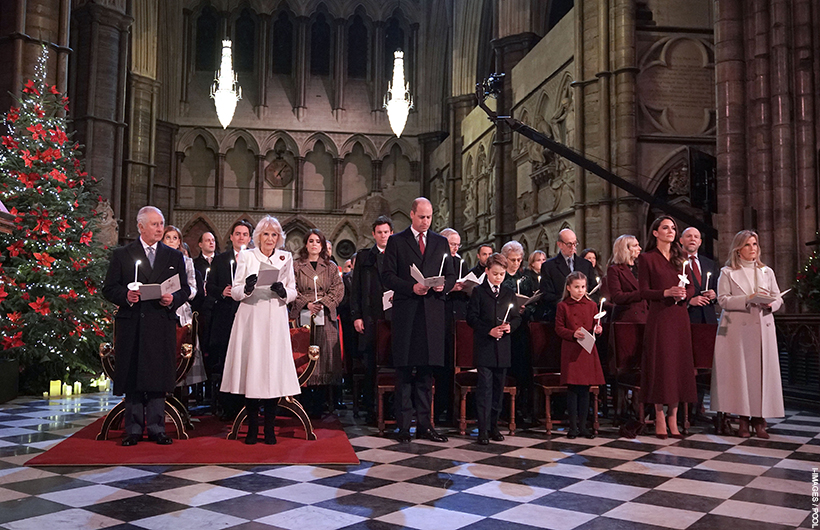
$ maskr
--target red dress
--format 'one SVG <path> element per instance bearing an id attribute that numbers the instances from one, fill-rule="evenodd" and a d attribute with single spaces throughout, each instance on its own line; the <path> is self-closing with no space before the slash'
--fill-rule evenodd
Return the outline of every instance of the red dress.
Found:
<path id="1" fill-rule="evenodd" d="M 587 352 L 576 340 L 573 335 L 578 328 L 583 327 L 592 334 L 595 325 L 594 316 L 598 311 L 597 304 L 585 297 L 578 301 L 569 297 L 558 304 L 556 313 L 555 326 L 556 333 L 562 340 L 560 385 L 587 385 L 591 386 L 605 384 L 605 382 L 596 346 L 591 352 Z"/>
<path id="2" fill-rule="evenodd" d="M 660 404 L 692 403 L 697 401 L 690 323 L 686 301 L 676 305 L 673 299 L 662 296 L 664 290 L 678 285 L 681 269 L 676 267 L 658 250 L 653 250 L 639 255 L 639 285 L 642 299 L 650 301 L 645 330 L 641 369 L 641 401 L 645 403 Z M 687 300 L 694 295 L 694 287 L 691 283 L 687 285 Z"/>

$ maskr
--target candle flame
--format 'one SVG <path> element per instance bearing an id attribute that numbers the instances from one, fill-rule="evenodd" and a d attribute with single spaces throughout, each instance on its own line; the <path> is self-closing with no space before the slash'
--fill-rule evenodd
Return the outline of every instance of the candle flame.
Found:
<path id="1" fill-rule="evenodd" d="M 141 264 L 141 260 L 137 260 L 135 264 L 137 267 Z"/>

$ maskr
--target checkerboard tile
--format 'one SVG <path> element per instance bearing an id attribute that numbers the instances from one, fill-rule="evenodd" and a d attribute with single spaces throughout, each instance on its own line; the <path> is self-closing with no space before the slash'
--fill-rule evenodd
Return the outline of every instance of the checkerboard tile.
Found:
<path id="1" fill-rule="evenodd" d="M 616 429 L 604 419 L 598 439 L 568 439 L 560 430 L 549 437 L 541 430 L 520 431 L 502 442 L 480 447 L 473 436 L 450 435 L 450 440 L 442 444 L 421 440 L 402 445 L 390 437 L 382 437 L 348 412 L 340 416 L 362 464 L 354 466 L 136 466 L 27 468 L 25 462 L 106 412 L 118 401 L 109 396 L 91 394 L 76 398 L 45 400 L 25 398 L 0 406 L 0 528 L 51 530 L 87 528 L 205 530 L 214 528 L 318 530 L 472 529 L 487 530 L 580 529 L 696 530 L 809 528 L 811 470 L 820 466 L 820 416 L 793 410 L 781 421 L 770 423 L 770 440 L 714 435 L 708 426 L 694 426 L 686 440 L 660 440 L 648 434 L 630 440 L 618 438 Z"/>

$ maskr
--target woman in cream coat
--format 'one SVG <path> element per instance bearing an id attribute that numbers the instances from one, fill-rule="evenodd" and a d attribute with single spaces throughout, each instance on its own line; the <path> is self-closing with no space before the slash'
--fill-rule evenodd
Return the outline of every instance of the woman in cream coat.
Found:
<path id="1" fill-rule="evenodd" d="M 733 241 L 731 254 L 718 280 L 718 301 L 722 310 L 715 346 L 711 387 L 711 408 L 716 411 L 739 415 L 738 436 L 750 437 L 750 424 L 759 438 L 767 438 L 765 418 L 784 417 L 784 410 L 774 318 L 772 313 L 781 307 L 780 291 L 773 271 L 761 262 L 757 234 L 749 230 L 738 232 Z M 750 304 L 749 300 L 755 292 L 766 292 L 777 299 L 770 304 Z"/>
<path id="2" fill-rule="evenodd" d="M 238 254 L 231 292 L 233 299 L 241 302 L 234 320 L 227 352 L 221 388 L 222 392 L 245 395 L 248 414 L 248 434 L 245 440 L 246 444 L 256 444 L 258 433 L 258 412 L 261 399 L 264 405 L 264 431 L 266 444 L 276 444 L 274 425 L 277 399 L 301 393 L 292 353 L 287 304 L 296 299 L 297 294 L 291 254 L 284 250 L 284 238 L 280 224 L 274 217 L 266 216 L 258 224 L 254 232 L 254 249 L 243 250 Z M 269 286 L 255 287 L 262 262 L 279 270 L 279 281 Z"/>

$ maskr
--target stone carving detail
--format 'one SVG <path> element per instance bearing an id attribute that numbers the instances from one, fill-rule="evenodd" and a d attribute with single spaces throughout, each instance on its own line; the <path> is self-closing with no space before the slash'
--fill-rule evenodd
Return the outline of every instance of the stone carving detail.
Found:
<path id="1" fill-rule="evenodd" d="M 659 40 L 651 46 L 641 59 L 637 82 L 642 130 L 677 135 L 695 136 L 715 134 L 716 121 L 715 104 L 714 46 L 708 41 L 686 37 L 667 37 Z"/>
<path id="2" fill-rule="evenodd" d="M 100 214 L 96 221 L 97 225 L 95 233 L 95 238 L 104 245 L 113 248 L 117 246 L 118 238 L 118 225 L 108 199 L 104 199 L 98 203 L 96 210 Z"/>
<path id="3" fill-rule="evenodd" d="M 88 4 L 95 4 L 107 7 L 121 12 L 126 14 L 126 0 L 75 0 L 73 4 L 73 8 L 76 9 L 84 6 Z"/>
<path id="4" fill-rule="evenodd" d="M 689 196 L 690 192 L 690 173 L 688 163 L 684 160 L 682 160 L 670 169 L 668 176 L 668 194 L 671 196 Z"/>
<path id="5" fill-rule="evenodd" d="M 433 196 L 435 199 L 434 209 L 435 221 L 432 225 L 439 231 L 449 225 L 450 214 L 449 207 L 449 203 L 446 190 L 446 175 L 438 175 L 433 184 Z"/>

